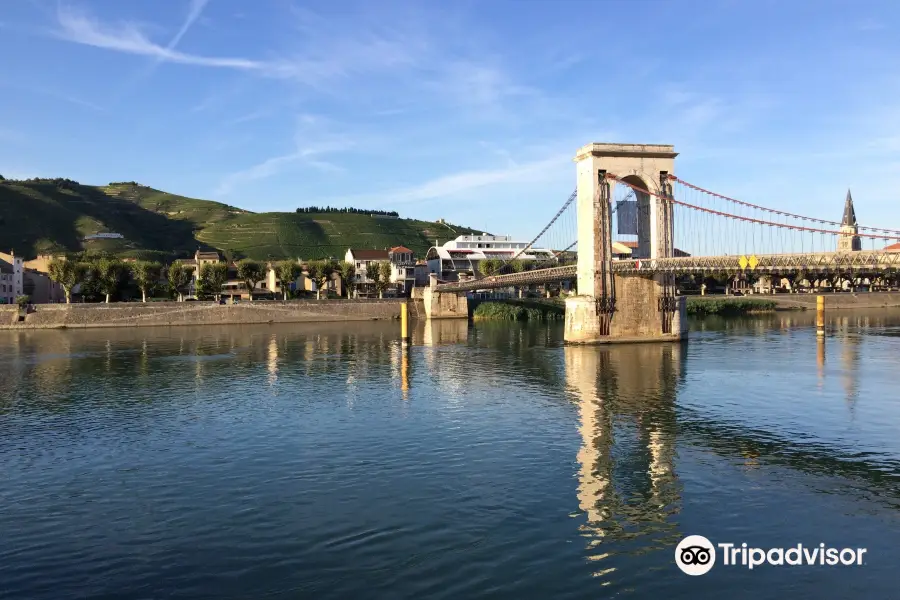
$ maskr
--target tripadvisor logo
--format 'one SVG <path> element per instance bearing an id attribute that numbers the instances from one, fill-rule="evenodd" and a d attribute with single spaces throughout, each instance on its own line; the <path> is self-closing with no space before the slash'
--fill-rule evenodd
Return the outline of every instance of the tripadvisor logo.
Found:
<path id="1" fill-rule="evenodd" d="M 692 576 L 703 575 L 710 571 L 716 563 L 718 555 L 723 566 L 742 566 L 751 570 L 761 565 L 786 566 L 812 565 L 817 566 L 863 566 L 863 556 L 868 550 L 864 548 L 840 548 L 826 547 L 824 542 L 812 547 L 799 544 L 786 548 L 779 547 L 766 549 L 748 546 L 748 544 L 720 543 L 714 545 L 709 539 L 698 535 L 690 535 L 681 540 L 675 550 L 675 562 L 684 573 Z"/>

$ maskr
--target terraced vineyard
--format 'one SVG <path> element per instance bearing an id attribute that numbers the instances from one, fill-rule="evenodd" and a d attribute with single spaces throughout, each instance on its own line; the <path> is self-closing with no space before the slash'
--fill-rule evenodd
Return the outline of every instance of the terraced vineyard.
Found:
<path id="1" fill-rule="evenodd" d="M 468 228 L 418 220 L 347 213 L 253 213 L 221 203 L 184 197 L 129 183 L 91 186 L 47 180 L 0 181 L 0 247 L 30 256 L 49 251 L 105 250 L 119 255 L 152 256 L 162 259 L 191 254 L 198 248 L 229 250 L 235 255 L 258 259 L 300 257 L 306 259 L 343 256 L 348 248 L 384 248 L 404 244 L 421 257 L 436 239 L 442 242 L 475 231 Z M 124 239 L 83 240 L 85 236 L 98 233 L 121 233 Z"/>
<path id="2" fill-rule="evenodd" d="M 407 246 L 421 257 L 436 238 L 442 241 L 474 231 L 466 228 L 450 228 L 441 224 L 402 218 L 390 219 L 358 214 L 335 213 L 305 214 L 281 213 L 262 213 L 242 216 L 211 225 L 198 233 L 198 239 L 212 247 L 235 250 L 247 256 L 262 259 L 270 257 L 294 257 L 309 258 L 342 257 L 348 248 L 388 248 L 399 244 Z"/>

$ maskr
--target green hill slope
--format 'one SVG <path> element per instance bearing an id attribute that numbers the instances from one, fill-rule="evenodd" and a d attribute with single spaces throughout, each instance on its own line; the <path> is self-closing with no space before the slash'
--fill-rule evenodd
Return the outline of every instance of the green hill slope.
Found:
<path id="1" fill-rule="evenodd" d="M 212 247 L 237 250 L 248 256 L 261 259 L 271 256 L 313 258 L 331 257 L 342 258 L 348 248 L 387 248 L 397 245 L 406 245 L 422 258 L 435 239 L 444 241 L 474 230 L 412 219 L 374 217 L 362 214 L 334 213 L 259 213 L 240 217 L 216 223 L 198 232 L 197 239 Z"/>
<path id="2" fill-rule="evenodd" d="M 0 247 L 30 256 L 52 251 L 104 250 L 118 255 L 168 258 L 192 254 L 198 247 L 232 251 L 235 255 L 259 259 L 297 257 L 305 258 L 342 257 L 348 248 L 383 248 L 403 244 L 422 256 L 436 238 L 442 241 L 475 231 L 468 228 L 416 220 L 347 213 L 253 213 L 220 203 L 183 197 L 131 183 L 119 183 L 106 186 L 88 186 L 65 180 L 30 180 L 26 181 L 0 181 Z M 120 233 L 124 239 L 84 240 L 85 236 L 98 233 Z"/>

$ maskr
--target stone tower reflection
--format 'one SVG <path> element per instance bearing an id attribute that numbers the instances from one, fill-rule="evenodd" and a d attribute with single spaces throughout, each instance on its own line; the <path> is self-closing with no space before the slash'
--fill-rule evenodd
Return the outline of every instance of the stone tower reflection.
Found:
<path id="1" fill-rule="evenodd" d="M 857 327 L 866 326 L 858 318 L 852 321 L 846 317 L 841 320 L 840 328 L 841 350 L 841 364 L 842 380 L 847 402 L 852 410 L 858 397 L 858 385 L 857 376 L 860 365 L 860 335 L 852 332 L 851 327 Z"/>
<path id="2" fill-rule="evenodd" d="M 679 534 L 670 517 L 680 509 L 680 488 L 674 470 L 676 425 L 675 398 L 681 372 L 683 348 L 677 344 L 637 344 L 612 347 L 594 346 L 565 346 L 566 379 L 568 388 L 578 403 L 582 444 L 577 457 L 580 467 L 578 477 L 578 502 L 587 519 L 582 529 L 591 550 L 589 558 L 599 560 L 608 556 L 609 548 L 602 548 L 603 541 L 641 538 L 643 548 L 674 546 Z"/>

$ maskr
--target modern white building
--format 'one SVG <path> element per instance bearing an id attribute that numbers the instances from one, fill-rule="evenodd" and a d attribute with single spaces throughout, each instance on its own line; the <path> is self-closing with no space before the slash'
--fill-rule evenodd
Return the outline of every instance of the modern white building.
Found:
<path id="1" fill-rule="evenodd" d="M 426 257 L 429 273 L 436 273 L 441 280 L 457 280 L 459 272 L 480 272 L 479 265 L 485 259 L 509 260 L 515 258 L 524 261 L 550 261 L 555 259 L 555 253 L 548 249 L 531 248 L 516 257 L 517 254 L 528 246 L 527 242 L 514 240 L 509 236 L 496 236 L 483 233 L 479 235 L 462 235 L 439 246 L 434 246 L 429 249 Z"/>
<path id="2" fill-rule="evenodd" d="M 4 253 L 0 252 L 0 304 L 15 304 L 18 297 L 24 295 L 24 285 L 23 281 L 24 265 L 24 261 L 22 257 L 17 257 L 12 250 L 8 253 Z"/>

